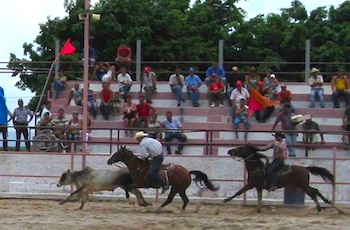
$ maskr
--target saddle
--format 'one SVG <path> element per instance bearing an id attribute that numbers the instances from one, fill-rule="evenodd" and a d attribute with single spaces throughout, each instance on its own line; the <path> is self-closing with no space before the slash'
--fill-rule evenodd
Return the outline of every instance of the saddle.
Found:
<path id="1" fill-rule="evenodd" d="M 286 175 L 292 172 L 292 169 L 290 165 L 285 164 L 281 166 L 276 173 L 277 177 L 285 176 Z"/>

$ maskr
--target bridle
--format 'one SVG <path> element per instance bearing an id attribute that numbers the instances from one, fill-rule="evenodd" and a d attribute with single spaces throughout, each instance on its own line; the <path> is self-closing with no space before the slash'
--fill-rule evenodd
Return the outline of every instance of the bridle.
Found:
<path id="1" fill-rule="evenodd" d="M 250 157 L 251 159 L 254 155 L 254 153 L 252 153 L 248 156 L 243 158 L 243 156 L 241 159 L 237 159 L 233 158 L 237 161 L 240 162 L 248 161 L 249 162 L 255 162 L 258 160 L 256 159 L 251 160 Z"/>

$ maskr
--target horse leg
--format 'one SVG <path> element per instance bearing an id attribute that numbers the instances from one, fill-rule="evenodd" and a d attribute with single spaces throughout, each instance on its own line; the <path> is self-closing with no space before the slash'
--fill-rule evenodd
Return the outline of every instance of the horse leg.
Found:
<path id="1" fill-rule="evenodd" d="M 318 190 L 311 187 L 309 187 L 305 190 L 303 191 L 310 196 L 314 202 L 315 202 L 317 211 L 319 212 L 321 211 L 321 207 L 320 207 L 316 194 L 316 190 Z"/>
<path id="2" fill-rule="evenodd" d="M 185 190 L 180 192 L 179 193 L 180 197 L 182 198 L 183 202 L 182 210 L 185 210 L 186 207 L 189 202 L 189 200 L 185 192 Z"/>
<path id="3" fill-rule="evenodd" d="M 173 187 L 172 187 L 167 199 L 166 200 L 162 205 L 155 210 L 156 212 L 160 211 L 160 209 L 164 207 L 168 204 L 172 202 L 173 199 L 177 193 L 177 191 L 175 191 Z"/>
<path id="4" fill-rule="evenodd" d="M 260 214 L 262 207 L 263 204 L 262 199 L 262 189 L 260 188 L 258 189 L 257 187 L 258 199 L 258 203 L 257 212 L 259 212 Z"/>
<path id="5" fill-rule="evenodd" d="M 253 186 L 255 185 L 253 185 L 249 183 L 247 184 L 232 196 L 227 198 L 223 201 L 225 203 L 240 195 L 245 192 L 255 187 Z"/>
<path id="6" fill-rule="evenodd" d="M 146 201 L 142 195 L 142 193 L 137 189 L 131 189 L 130 192 L 134 194 L 136 197 L 138 201 L 139 206 L 148 206 L 151 205 L 147 202 Z"/>
<path id="7" fill-rule="evenodd" d="M 318 189 L 313 188 L 315 192 L 315 194 L 321 198 L 324 202 L 328 204 L 333 205 L 331 201 L 326 198 L 320 193 Z"/>

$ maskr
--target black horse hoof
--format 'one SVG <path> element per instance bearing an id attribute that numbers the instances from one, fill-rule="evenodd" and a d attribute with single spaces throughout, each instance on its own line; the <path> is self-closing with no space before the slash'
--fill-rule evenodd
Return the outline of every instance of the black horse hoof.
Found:
<path id="1" fill-rule="evenodd" d="M 226 203 L 231 200 L 228 199 L 225 199 L 221 202 Z"/>

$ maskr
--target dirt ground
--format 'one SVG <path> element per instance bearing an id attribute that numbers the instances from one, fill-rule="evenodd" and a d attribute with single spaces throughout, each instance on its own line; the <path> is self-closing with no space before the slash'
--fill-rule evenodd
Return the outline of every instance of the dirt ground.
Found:
<path id="1" fill-rule="evenodd" d="M 185 229 L 266 229 L 278 230 L 299 229 L 313 230 L 330 229 L 334 230 L 341 229 L 350 229 L 350 207 L 342 208 L 347 214 L 340 215 L 336 210 L 329 208 L 325 209 L 320 213 L 316 212 L 313 206 L 301 207 L 265 206 L 261 214 L 255 213 L 255 206 L 241 206 L 233 203 L 229 204 L 204 204 L 191 202 L 184 213 L 180 211 L 181 203 L 177 202 L 172 203 L 166 207 L 159 213 L 155 213 L 154 209 L 159 203 L 146 207 L 131 206 L 125 201 L 101 201 L 87 202 L 83 210 L 77 210 L 79 203 L 75 202 L 59 205 L 58 201 L 50 200 L 18 199 L 4 199 L 0 201 L 0 229 L 4 230 L 11 229 L 15 229 L 25 230 L 29 229 L 38 230 L 67 230 L 94 229 L 98 230 L 111 229 L 116 230 L 123 229 L 127 230 L 132 229 L 172 230 Z"/>

